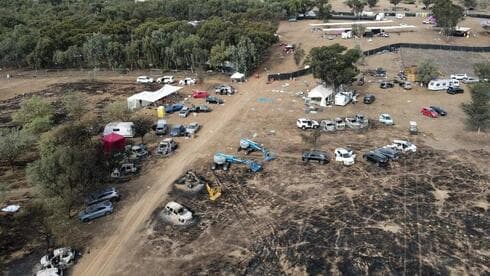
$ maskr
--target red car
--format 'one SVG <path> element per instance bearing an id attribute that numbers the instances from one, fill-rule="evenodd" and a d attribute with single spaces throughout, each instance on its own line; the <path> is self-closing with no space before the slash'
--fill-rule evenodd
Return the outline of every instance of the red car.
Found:
<path id="1" fill-rule="evenodd" d="M 431 117 L 433 118 L 437 118 L 439 115 L 436 111 L 432 109 L 427 107 L 423 107 L 421 110 L 421 113 L 425 116 Z"/>
<path id="2" fill-rule="evenodd" d="M 195 90 L 194 92 L 193 90 L 192 97 L 195 98 L 207 98 L 209 95 L 210 94 L 206 91 L 201 91 Z"/>

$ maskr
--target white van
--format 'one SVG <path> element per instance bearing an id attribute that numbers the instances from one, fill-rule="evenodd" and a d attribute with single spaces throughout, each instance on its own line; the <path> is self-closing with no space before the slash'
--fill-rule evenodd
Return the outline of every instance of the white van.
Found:
<path id="1" fill-rule="evenodd" d="M 452 87 L 456 87 L 460 85 L 460 84 L 459 80 L 453 79 L 434 79 L 436 80 L 431 80 L 428 85 L 428 89 L 431 90 L 435 91 L 440 90 L 447 90 L 447 88 Z"/>

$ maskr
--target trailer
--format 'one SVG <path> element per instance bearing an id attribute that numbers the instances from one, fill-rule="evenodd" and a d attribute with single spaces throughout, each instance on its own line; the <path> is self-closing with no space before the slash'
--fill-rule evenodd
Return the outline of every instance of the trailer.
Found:
<path id="1" fill-rule="evenodd" d="M 451 79 L 434 79 L 436 80 L 431 80 L 428 85 L 428 89 L 434 91 L 442 90 L 446 90 L 450 87 L 456 87 L 460 85 L 460 84 L 459 80 Z"/>

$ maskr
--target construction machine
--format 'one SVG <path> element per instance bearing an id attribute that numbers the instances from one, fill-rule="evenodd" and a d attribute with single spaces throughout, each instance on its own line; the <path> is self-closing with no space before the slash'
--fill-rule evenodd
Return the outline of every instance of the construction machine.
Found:
<path id="1" fill-rule="evenodd" d="M 238 151 L 245 150 L 246 154 L 250 154 L 252 152 L 257 151 L 261 151 L 264 157 L 264 161 L 270 161 L 276 158 L 275 154 L 272 153 L 266 148 L 263 145 L 246 138 L 241 138 L 240 141 L 240 146 L 238 147 Z"/>
<path id="2" fill-rule="evenodd" d="M 219 152 L 214 155 L 213 161 L 214 161 L 212 166 L 211 169 L 214 170 L 218 169 L 220 167 L 225 171 L 227 171 L 230 165 L 233 164 L 237 164 L 239 163 L 247 165 L 251 171 L 255 172 L 259 172 L 262 168 L 261 164 L 258 163 L 252 160 L 242 159 L 232 155 L 229 155 L 222 153 Z"/>
<path id="3" fill-rule="evenodd" d="M 211 187 L 208 182 L 206 185 L 206 186 L 210 201 L 214 201 L 219 198 L 222 194 L 222 185 L 220 180 L 213 170 L 213 174 L 215 178 L 216 182 L 216 186 L 215 187 Z"/>

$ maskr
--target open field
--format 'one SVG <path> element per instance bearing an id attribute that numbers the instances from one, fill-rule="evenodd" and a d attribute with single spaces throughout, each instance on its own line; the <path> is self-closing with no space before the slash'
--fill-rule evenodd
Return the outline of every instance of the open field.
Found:
<path id="1" fill-rule="evenodd" d="M 79 242 L 84 254 L 73 270 L 74 275 L 286 274 L 295 275 L 320 274 L 489 274 L 489 232 L 490 136 L 486 133 L 477 134 L 466 132 L 460 105 L 470 99 L 469 92 L 452 96 L 418 87 L 406 92 L 398 87 L 386 90 L 379 89 L 378 79 L 368 78 L 366 85 L 354 88 L 360 93 L 359 99 L 369 92 L 378 98 L 371 106 L 362 104 L 328 107 L 316 114 L 305 114 L 304 100 L 295 93 L 313 88 L 318 83 L 311 75 L 292 80 L 267 83 L 263 69 L 273 72 L 288 72 L 296 69 L 292 55 L 283 55 L 280 46 L 274 45 L 268 59 L 258 70 L 260 78 L 251 77 L 247 82 L 235 85 L 239 93 L 225 98 L 225 105 L 212 106 L 213 112 L 185 118 L 172 114 L 167 119 L 171 124 L 197 122 L 204 126 L 194 139 L 178 138 L 179 148 L 175 154 L 165 159 L 153 158 L 145 164 L 141 175 L 116 186 L 122 192 L 123 200 L 117 204 L 115 214 L 81 226 L 84 235 Z M 97 115 L 109 102 L 125 98 L 133 93 L 158 88 L 134 84 L 135 76 L 149 72 L 132 72 L 126 75 L 103 72 L 93 82 L 72 72 L 73 76 L 47 75 L 41 78 L 19 77 L 12 82 L 0 80 L 2 123 L 6 122 L 12 111 L 16 109 L 24 93 L 37 93 L 55 102 L 68 90 L 80 91 L 86 95 L 93 113 Z M 213 154 L 218 151 L 235 154 L 241 137 L 253 138 L 278 154 L 278 159 L 264 164 L 264 171 L 254 175 L 240 165 L 232 165 L 230 172 L 217 171 L 217 175 L 223 184 L 223 195 L 215 202 L 210 202 L 204 192 L 197 195 L 187 195 L 175 189 L 174 181 L 190 168 L 213 184 L 216 178 L 209 169 Z M 353 167 L 345 167 L 333 161 L 323 166 L 316 163 L 302 164 L 301 153 L 313 146 L 304 142 L 300 131 L 295 126 L 296 119 L 303 117 L 321 120 L 363 113 L 372 121 L 385 111 L 393 116 L 396 126 L 389 127 L 373 123 L 366 132 L 359 133 L 348 130 L 331 134 L 323 133 L 316 147 L 331 153 L 337 147 L 350 147 L 358 156 Z M 431 30 L 395 35 L 387 39 L 329 40 L 320 38 L 320 33 L 310 33 L 308 24 L 315 21 L 302 21 L 294 23 L 282 22 L 278 31 L 282 42 L 301 44 L 304 49 L 338 42 L 348 46 L 359 44 L 363 50 L 394 42 L 408 41 L 446 43 Z M 385 145 L 398 138 L 410 140 L 419 147 L 417 153 L 405 155 L 386 169 L 381 169 L 360 159 L 363 152 Z M 411 52 L 404 49 L 399 53 L 387 53 L 366 58 L 361 70 L 384 66 L 390 79 L 403 65 L 422 55 L 443 57 L 452 54 Z M 166 203 L 173 200 L 179 202 L 192 210 L 198 219 L 197 224 L 184 228 L 164 224 L 157 215 Z M 198 104 L 201 100 L 188 98 L 192 89 L 211 89 L 215 84 L 227 81 L 224 76 L 210 75 L 205 77 L 204 84 L 184 88 L 177 100 Z M 488 54 L 465 54 L 447 65 L 466 71 L 472 62 L 488 59 Z M 435 119 L 422 117 L 420 107 L 439 104 L 449 112 L 447 117 Z M 456 38 L 449 43 L 459 45 L 489 45 L 490 37 L 479 36 L 466 39 Z M 11 267 L 5 271 L 7 275 L 29 274 L 30 268 L 26 263 L 38 261 L 36 250 L 27 262 L 18 264 L 22 256 L 12 258 L 19 267 L 23 264 L 27 269 L 19 271 Z M 421 133 L 416 136 L 408 136 L 408 123 L 411 119 L 418 122 Z M 144 139 L 152 148 L 159 140 L 151 133 Z M 138 111 L 154 118 L 155 108 Z M 261 156 L 255 153 L 248 157 L 260 161 Z M 468 24 L 476 25 L 477 21 L 467 19 Z M 18 185 L 30 192 L 24 183 Z M 444 67 L 442 71 L 452 73 Z"/>

